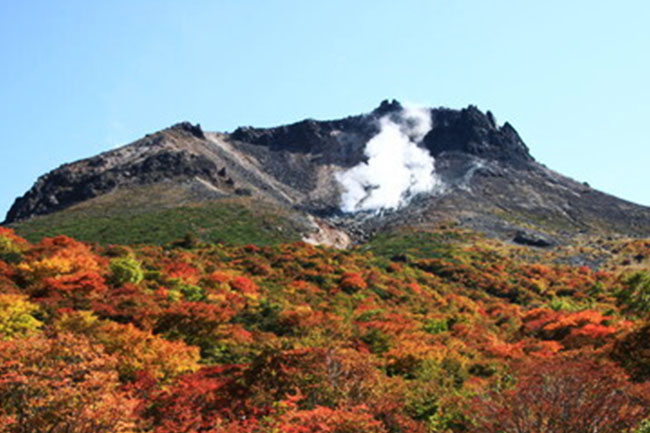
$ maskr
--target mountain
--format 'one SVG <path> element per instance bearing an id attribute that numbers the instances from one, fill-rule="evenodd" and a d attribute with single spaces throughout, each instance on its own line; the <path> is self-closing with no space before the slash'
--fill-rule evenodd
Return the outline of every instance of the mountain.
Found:
<path id="1" fill-rule="evenodd" d="M 648 209 L 606 195 L 556 173 L 537 163 L 513 127 L 472 106 L 462 110 L 412 108 L 392 101 L 367 114 L 325 123 L 309 120 L 277 128 L 240 128 L 229 134 L 204 132 L 200 127 L 184 122 L 118 149 L 48 172 L 11 209 L 6 227 L 0 227 L 0 427 L 1 432 L 222 433 L 300 433 L 554 432 L 647 433 L 650 419 L 650 239 L 624 237 L 647 234 Z M 299 239 L 349 248 L 331 248 L 290 241 Z"/>
<path id="2" fill-rule="evenodd" d="M 495 236 L 541 247 L 570 241 L 580 235 L 650 236 L 650 209 L 613 197 L 553 171 L 536 161 L 512 124 L 499 125 L 490 111 L 484 113 L 474 106 L 461 109 L 408 107 L 394 101 L 384 101 L 372 112 L 331 121 L 306 120 L 274 128 L 241 127 L 230 133 L 205 132 L 199 126 L 184 122 L 152 134 L 123 147 L 60 167 L 39 178 L 33 187 L 13 204 L 4 222 L 28 237 L 63 233 L 98 242 L 171 240 L 190 232 L 207 239 L 243 242 L 261 239 L 262 243 L 303 238 L 313 242 L 342 246 L 386 232 L 410 228 L 426 230 L 445 224 L 457 224 Z"/>

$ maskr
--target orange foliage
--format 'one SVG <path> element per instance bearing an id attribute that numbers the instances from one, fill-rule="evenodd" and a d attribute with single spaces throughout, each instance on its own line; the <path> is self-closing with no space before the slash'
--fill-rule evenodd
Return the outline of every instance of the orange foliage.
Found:
<path id="1" fill-rule="evenodd" d="M 367 407 L 361 405 L 334 409 L 326 407 L 318 406 L 310 410 L 301 410 L 291 409 L 278 418 L 277 431 L 284 433 L 355 433 L 359 432 L 376 433 L 386 433 L 387 431 L 381 422 L 373 418 Z"/>
<path id="2" fill-rule="evenodd" d="M 349 272 L 343 274 L 339 285 L 342 290 L 348 292 L 354 292 L 367 289 L 367 283 L 359 273 Z"/>
<path id="3" fill-rule="evenodd" d="M 105 432 L 109 433 L 132 432 L 137 423 L 135 409 L 138 402 L 125 392 L 120 390 L 116 368 L 116 359 L 105 354 L 101 347 L 90 343 L 82 337 L 64 333 L 48 339 L 41 337 L 0 343 L 0 431 L 9 433 L 38 432 L 69 433 Z"/>
<path id="4" fill-rule="evenodd" d="M 642 413 L 630 401 L 643 401 L 643 384 L 632 383 L 619 368 L 601 361 L 609 356 L 641 382 L 650 378 L 646 344 L 647 324 L 617 305 L 618 276 L 612 272 L 554 264 L 550 258 L 528 263 L 482 245 L 460 246 L 450 242 L 431 258 L 397 254 L 392 262 L 361 249 L 340 251 L 298 243 L 265 247 L 198 244 L 191 249 L 150 246 L 101 248 L 60 236 L 31 245 L 2 227 L 0 234 L 12 251 L 0 261 L 0 293 L 10 293 L 5 309 L 20 310 L 14 298 L 34 307 L 29 314 L 39 332 L 11 332 L 11 341 L 0 346 L 0 432 L 24 432 L 17 427 L 25 425 L 34 431 L 73 432 L 130 431 L 207 433 L 418 432 L 509 431 L 511 421 L 522 415 L 513 408 L 525 407 L 542 417 L 557 417 L 558 403 L 587 414 L 604 401 L 618 412 L 599 406 L 611 421 L 621 415 L 621 431 L 628 431 Z M 113 275 L 108 260 L 126 254 L 145 272 L 128 282 L 105 284 L 104 277 Z M 565 394 L 553 395 L 546 384 L 557 386 Z M 634 241 L 629 252 L 648 249 Z M 601 393 L 602 387 L 616 389 L 616 393 Z M 476 408 L 472 402 L 476 395 L 483 396 Z M 597 429 L 608 433 L 606 423 Z"/>
<path id="5" fill-rule="evenodd" d="M 607 324 L 613 318 L 603 315 L 600 311 L 587 310 L 576 312 L 558 312 L 542 308 L 529 311 L 523 318 L 525 330 L 543 339 L 561 341 L 565 346 L 578 347 L 586 345 L 601 345 L 607 342 L 620 331 L 621 327 L 612 326 Z"/>

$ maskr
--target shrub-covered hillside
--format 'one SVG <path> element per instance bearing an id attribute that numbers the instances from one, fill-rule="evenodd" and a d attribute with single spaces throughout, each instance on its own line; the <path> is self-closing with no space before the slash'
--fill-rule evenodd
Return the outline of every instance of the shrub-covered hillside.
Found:
<path id="1" fill-rule="evenodd" d="M 190 239 L 165 246 L 95 246 L 64 237 L 48 238 L 33 246 L 7 229 L 0 229 L 0 432 L 129 432 L 282 433 L 415 432 L 648 432 L 650 426 L 650 362 L 650 275 L 640 266 L 613 261 L 601 270 L 553 263 L 547 256 L 529 262 L 509 247 L 452 230 L 419 238 L 383 239 L 353 250 L 332 250 L 300 243 L 260 247 L 205 244 Z M 646 255 L 650 249 L 642 240 L 622 244 L 613 260 Z"/>

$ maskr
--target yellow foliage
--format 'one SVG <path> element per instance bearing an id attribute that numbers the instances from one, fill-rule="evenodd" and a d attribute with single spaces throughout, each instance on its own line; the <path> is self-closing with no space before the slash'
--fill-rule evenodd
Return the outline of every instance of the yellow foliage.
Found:
<path id="1" fill-rule="evenodd" d="M 35 318 L 32 314 L 38 310 L 38 306 L 31 303 L 22 295 L 4 294 L 0 296 L 0 340 L 8 340 L 17 337 L 25 336 L 37 330 L 43 324 Z"/>
<path id="2" fill-rule="evenodd" d="M 16 246 L 12 240 L 4 236 L 0 235 L 0 253 L 10 253 L 19 252 L 19 250 Z"/>
<path id="3" fill-rule="evenodd" d="M 57 249 L 52 253 L 41 258 L 21 263 L 17 266 L 18 271 L 29 281 L 39 280 L 44 278 L 68 275 L 79 272 L 89 273 L 94 272 L 100 272 L 101 266 L 97 258 L 92 252 L 88 246 L 76 241 L 70 241 L 62 246 L 57 245 Z"/>
<path id="4" fill-rule="evenodd" d="M 20 253 L 27 249 L 28 245 L 25 240 L 16 236 L 12 230 L 0 227 L 0 254 Z"/>
<path id="5" fill-rule="evenodd" d="M 145 370 L 157 379 L 166 380 L 184 373 L 196 371 L 199 367 L 198 362 L 200 358 L 199 349 L 195 347 L 189 346 L 182 342 L 174 342 L 166 340 L 147 331 L 143 331 L 130 324 L 125 325 L 99 319 L 90 312 L 78 312 L 62 317 L 56 324 L 57 328 L 68 331 L 85 335 L 92 341 L 102 344 L 108 354 L 116 355 L 118 362 L 118 370 L 123 378 L 130 378 L 138 371 Z"/>

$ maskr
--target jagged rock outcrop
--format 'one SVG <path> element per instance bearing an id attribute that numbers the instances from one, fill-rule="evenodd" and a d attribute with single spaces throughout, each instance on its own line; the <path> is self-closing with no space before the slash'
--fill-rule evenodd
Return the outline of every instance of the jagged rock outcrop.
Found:
<path id="1" fill-rule="evenodd" d="M 199 139 L 205 139 L 205 136 L 199 124 L 194 125 L 189 122 L 181 122 L 172 126 L 170 129 L 180 131 L 184 131 Z"/>
<path id="2" fill-rule="evenodd" d="M 515 164 L 519 164 L 534 161 L 527 147 L 521 139 L 515 129 L 507 122 L 503 126 L 498 127 L 491 112 L 483 113 L 473 105 L 459 111 L 453 110 L 432 110 L 433 128 L 424 138 L 424 144 L 435 157 L 444 152 L 460 152 L 491 160 L 500 160 Z"/>

